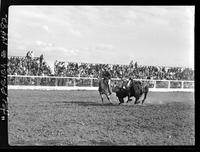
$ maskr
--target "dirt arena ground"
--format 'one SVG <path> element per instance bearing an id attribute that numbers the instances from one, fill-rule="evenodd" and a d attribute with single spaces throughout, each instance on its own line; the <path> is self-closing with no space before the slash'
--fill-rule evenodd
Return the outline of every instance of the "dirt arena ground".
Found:
<path id="1" fill-rule="evenodd" d="M 117 145 L 195 145 L 194 116 L 194 93 L 186 93 L 176 92 L 172 93 L 150 92 L 144 105 L 134 105 L 133 102 L 129 104 L 124 104 L 119 106 L 114 93 L 113 92 L 112 99 L 113 104 L 111 104 L 104 98 L 105 103 L 102 104 L 100 97 L 97 91 L 50 91 L 28 90 L 8 90 L 9 103 L 9 116 L 8 120 L 9 144 L 12 146 L 21 145 L 19 146 L 36 145 L 52 146 L 85 145 L 100 145 L 104 146 Z"/>

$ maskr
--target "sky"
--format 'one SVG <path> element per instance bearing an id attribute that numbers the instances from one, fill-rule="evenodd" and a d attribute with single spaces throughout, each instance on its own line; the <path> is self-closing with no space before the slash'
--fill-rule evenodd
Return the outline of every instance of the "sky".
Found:
<path id="1" fill-rule="evenodd" d="M 43 53 L 45 61 L 53 68 L 54 60 L 70 62 L 79 62 L 111 64 L 129 64 L 132 59 L 140 65 L 159 66 L 177 66 L 194 68 L 194 14 L 195 6 L 72 6 L 24 6 L 9 6 L 8 39 L 8 56 L 25 56 L 28 51 L 33 51 L 35 56 L 39 56 Z"/>

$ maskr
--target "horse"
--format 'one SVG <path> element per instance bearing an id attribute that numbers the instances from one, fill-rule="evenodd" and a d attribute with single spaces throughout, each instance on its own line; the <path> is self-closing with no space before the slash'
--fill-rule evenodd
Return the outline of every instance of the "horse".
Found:
<path id="1" fill-rule="evenodd" d="M 109 90 L 108 86 L 109 88 L 108 79 L 104 78 L 105 79 L 100 79 L 99 81 L 99 85 L 98 90 L 101 97 L 102 102 L 103 104 L 103 94 L 106 96 L 110 103 L 112 103 L 110 98 L 111 92 L 110 94 Z"/>

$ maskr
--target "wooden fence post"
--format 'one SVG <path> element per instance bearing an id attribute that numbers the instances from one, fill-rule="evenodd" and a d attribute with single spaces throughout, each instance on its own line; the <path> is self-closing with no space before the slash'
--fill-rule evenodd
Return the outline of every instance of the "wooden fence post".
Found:
<path id="1" fill-rule="evenodd" d="M 93 79 L 91 79 L 91 83 L 90 86 L 93 87 Z"/>
<path id="2" fill-rule="evenodd" d="M 168 81 L 168 89 L 170 89 L 170 85 L 171 87 L 170 82 L 170 81 Z"/>
<path id="3" fill-rule="evenodd" d="M 181 87 L 183 90 L 184 86 L 184 81 L 181 81 Z"/>
<path id="4" fill-rule="evenodd" d="M 76 85 L 76 79 L 74 77 L 73 81 L 74 83 L 74 88 Z"/>

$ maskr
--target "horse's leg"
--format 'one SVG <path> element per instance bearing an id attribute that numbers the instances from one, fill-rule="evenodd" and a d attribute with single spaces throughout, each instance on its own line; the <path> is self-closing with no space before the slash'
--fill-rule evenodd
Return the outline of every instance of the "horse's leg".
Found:
<path id="1" fill-rule="evenodd" d="M 108 89 L 110 96 L 112 94 L 111 89 L 111 80 L 109 78 L 108 83 Z"/>
<path id="2" fill-rule="evenodd" d="M 144 99 L 142 100 L 142 104 L 143 104 L 145 100 L 149 90 L 148 86 L 145 86 L 143 91 L 144 95 Z"/>
<path id="3" fill-rule="evenodd" d="M 142 100 L 142 104 L 143 104 L 146 98 L 148 92 L 145 92 L 144 95 L 144 99 Z"/>
<path id="4" fill-rule="evenodd" d="M 110 103 L 112 103 L 109 95 L 106 95 L 106 96 Z"/>
<path id="5" fill-rule="evenodd" d="M 103 104 L 103 97 L 101 93 L 100 94 L 100 96 Z"/>

